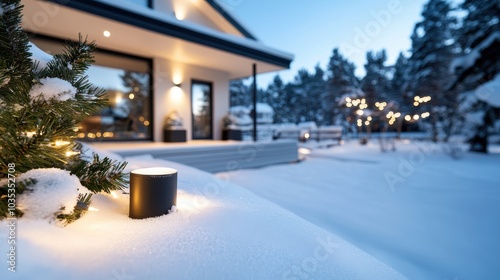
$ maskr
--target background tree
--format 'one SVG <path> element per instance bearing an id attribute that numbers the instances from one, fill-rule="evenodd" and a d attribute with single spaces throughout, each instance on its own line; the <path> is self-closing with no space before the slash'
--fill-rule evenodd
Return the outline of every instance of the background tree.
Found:
<path id="1" fill-rule="evenodd" d="M 369 107 L 373 107 L 378 100 L 383 101 L 387 99 L 390 86 L 388 75 L 389 69 L 385 65 L 387 57 L 385 50 L 376 53 L 371 51 L 367 52 L 366 57 L 367 61 L 365 65 L 365 69 L 366 73 L 364 77 L 361 81 L 361 88 L 364 92 L 367 103 Z"/>
<path id="2" fill-rule="evenodd" d="M 409 60 L 409 72 L 408 76 L 411 77 L 407 85 L 406 91 L 409 96 L 429 96 L 432 98 L 430 102 L 413 109 L 420 112 L 425 111 L 431 111 L 430 124 L 431 122 L 432 138 L 434 141 L 438 141 L 438 122 L 445 120 L 449 121 L 453 120 L 456 106 L 456 93 L 447 90 L 452 79 L 453 75 L 450 70 L 450 66 L 454 56 L 455 40 L 453 27 L 457 20 L 450 15 L 451 9 L 450 4 L 444 0 L 430 0 L 424 7 L 422 14 L 423 20 L 416 24 L 412 36 L 412 54 Z"/>
<path id="3" fill-rule="evenodd" d="M 342 56 L 337 48 L 335 48 L 328 64 L 327 79 L 327 90 L 322 97 L 323 110 L 325 113 L 325 124 L 341 124 L 345 122 L 346 117 L 342 112 L 342 108 L 339 104 L 345 96 L 359 96 L 363 94 L 360 88 L 360 83 L 358 79 L 355 75 L 355 65 Z"/>

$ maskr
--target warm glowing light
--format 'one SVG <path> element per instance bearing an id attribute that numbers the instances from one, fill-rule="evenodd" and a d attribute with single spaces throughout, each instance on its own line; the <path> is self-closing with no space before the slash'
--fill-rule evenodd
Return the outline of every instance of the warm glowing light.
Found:
<path id="1" fill-rule="evenodd" d="M 363 98 L 361 101 L 362 104 L 365 104 L 366 103 L 366 99 Z"/>
<path id="2" fill-rule="evenodd" d="M 430 113 L 428 112 L 424 112 L 426 113 L 422 113 L 421 116 L 422 118 L 426 118 L 430 116 Z"/>
<path id="3" fill-rule="evenodd" d="M 78 133 L 77 137 L 80 138 L 85 138 L 85 133 Z"/>
<path id="4" fill-rule="evenodd" d="M 357 123 L 357 126 L 360 127 L 362 126 L 362 123 Z"/>
<path id="5" fill-rule="evenodd" d="M 147 126 L 149 126 L 150 122 L 146 120 L 145 122 L 144 120 L 144 125 Z"/>
<path id="6" fill-rule="evenodd" d="M 364 112 L 363 110 L 357 110 L 356 113 L 357 114 L 360 116 L 361 116 L 365 113 Z"/>
<path id="7" fill-rule="evenodd" d="M 309 139 L 310 135 L 310 134 L 306 132 L 304 135 L 305 140 L 306 139 Z"/>
<path id="8" fill-rule="evenodd" d="M 90 133 L 90 131 L 87 135 L 87 137 L 92 139 L 96 137 L 97 136 L 93 133 Z"/>
<path id="9" fill-rule="evenodd" d="M 36 131 L 32 131 L 28 132 L 24 132 L 24 133 L 27 137 L 31 138 L 35 136 L 36 136 Z"/>
<path id="10" fill-rule="evenodd" d="M 418 120 L 419 119 L 419 115 L 414 115 L 413 118 L 414 120 Z"/>
<path id="11" fill-rule="evenodd" d="M 365 121 L 365 125 L 367 126 L 371 124 L 370 123 L 369 121 Z"/>
<path id="12" fill-rule="evenodd" d="M 351 98 L 347 97 L 346 96 L 345 100 L 348 104 L 349 103 L 351 102 Z"/>
<path id="13" fill-rule="evenodd" d="M 80 154 L 78 151 L 67 151 L 66 154 L 67 157 L 69 157 Z"/>
<path id="14" fill-rule="evenodd" d="M 352 107 L 352 103 L 348 103 L 345 105 L 349 108 Z"/>
<path id="15" fill-rule="evenodd" d="M 103 32 L 103 35 L 106 37 L 110 37 L 111 35 L 110 31 L 106 30 Z"/>
<path id="16" fill-rule="evenodd" d="M 56 142 L 55 140 L 55 146 L 62 147 L 60 146 L 65 146 L 70 144 L 70 142 L 68 141 L 57 140 Z"/>
<path id="17" fill-rule="evenodd" d="M 97 132 L 96 135 L 96 137 L 101 137 L 102 136 L 101 132 Z"/>
<path id="18" fill-rule="evenodd" d="M 135 98 L 135 94 L 134 93 L 130 93 L 129 95 L 129 99 L 133 100 Z"/>
<path id="19" fill-rule="evenodd" d="M 395 115 L 394 113 L 394 117 L 399 118 L 401 115 L 400 111 L 399 113 L 398 111 Z"/>
<path id="20" fill-rule="evenodd" d="M 414 101 L 417 101 L 421 98 L 419 96 L 415 96 L 414 99 Z"/>
<path id="21" fill-rule="evenodd" d="M 378 103 L 377 101 L 375 104 L 376 107 L 379 107 L 380 105 L 379 101 Z"/>
<path id="22" fill-rule="evenodd" d="M 122 102 L 123 98 L 121 94 L 117 94 L 115 98 L 115 102 L 116 104 L 120 104 Z"/>
<path id="23" fill-rule="evenodd" d="M 368 121 L 371 121 L 372 119 L 371 115 L 370 117 L 369 115 L 367 118 Z"/>
<path id="24" fill-rule="evenodd" d="M 98 212 L 99 210 L 100 209 L 90 206 L 88 209 L 88 211 L 93 212 Z"/>
<path id="25" fill-rule="evenodd" d="M 116 191 L 111 191 L 110 193 L 112 197 L 112 198 L 117 199 L 118 199 L 118 195 L 117 195 Z"/>
<path id="26" fill-rule="evenodd" d="M 311 154 L 311 150 L 306 148 L 299 148 L 298 151 L 300 154 L 307 155 Z"/>
<path id="27" fill-rule="evenodd" d="M 419 102 L 414 102 L 413 105 L 415 106 L 419 106 Z"/>
<path id="28" fill-rule="evenodd" d="M 114 133 L 112 132 L 104 132 L 103 135 L 104 138 L 110 138 L 114 136 Z"/>
<path id="29" fill-rule="evenodd" d="M 410 115 L 406 115 L 405 118 L 406 121 L 410 121 L 411 120 L 411 116 Z"/>

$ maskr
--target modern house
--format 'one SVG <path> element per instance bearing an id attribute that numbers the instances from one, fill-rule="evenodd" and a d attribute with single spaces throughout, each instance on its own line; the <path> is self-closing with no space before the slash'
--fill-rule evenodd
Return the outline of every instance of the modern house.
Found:
<path id="1" fill-rule="evenodd" d="M 121 141 L 140 140 L 159 142 L 163 141 L 163 120 L 169 113 L 176 112 L 183 118 L 188 140 L 221 138 L 222 119 L 229 109 L 229 83 L 231 79 L 251 76 L 255 73 L 264 73 L 289 68 L 293 55 L 268 47 L 261 42 L 234 17 L 222 4 L 215 0 L 52 0 L 46 1 L 24 0 L 23 28 L 30 33 L 30 40 L 43 50 L 50 53 L 60 53 L 64 40 L 78 41 L 79 35 L 97 43 L 98 49 L 95 55 L 95 63 L 88 72 L 91 82 L 106 89 L 106 94 L 112 105 L 97 116 L 91 117 L 82 124 L 79 137 L 89 140 Z"/>

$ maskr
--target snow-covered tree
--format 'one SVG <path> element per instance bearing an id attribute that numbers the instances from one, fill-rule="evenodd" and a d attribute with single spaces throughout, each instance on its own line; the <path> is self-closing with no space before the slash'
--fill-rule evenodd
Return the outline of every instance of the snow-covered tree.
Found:
<path id="1" fill-rule="evenodd" d="M 245 85 L 245 80 L 243 79 L 236 79 L 230 81 L 230 106 L 249 106 L 252 104 L 251 97 L 252 99 L 251 89 L 249 86 Z"/>
<path id="2" fill-rule="evenodd" d="M 456 96 L 455 92 L 447 91 L 449 84 L 452 79 L 453 75 L 450 69 L 450 65 L 455 55 L 455 40 L 453 28 L 457 20 L 449 14 L 452 10 L 449 3 L 445 0 L 429 0 L 422 13 L 423 20 L 416 24 L 412 36 L 412 54 L 409 60 L 409 71 L 408 75 L 409 79 L 406 89 L 408 95 L 417 97 L 428 96 L 432 98 L 430 102 L 418 106 L 414 111 L 429 111 L 431 114 L 430 121 L 432 129 L 432 139 L 437 142 L 439 133 L 438 126 L 438 122 L 453 120 L 456 104 Z"/>
<path id="3" fill-rule="evenodd" d="M 396 62 L 393 67 L 392 72 L 392 77 L 390 81 L 390 89 L 388 93 L 387 99 L 396 103 L 399 104 L 401 110 L 409 111 L 408 105 L 412 105 L 404 95 L 404 86 L 408 81 L 407 73 L 408 63 L 408 58 L 401 52 L 398 57 Z"/>
<path id="4" fill-rule="evenodd" d="M 78 219 L 90 202 L 91 193 L 124 189 L 126 182 L 122 173 L 125 163 L 114 162 L 108 158 L 101 159 L 95 154 L 92 159 L 83 156 L 81 144 L 75 141 L 79 123 L 88 116 L 101 110 L 107 103 L 100 98 L 104 92 L 90 83 L 85 73 L 93 61 L 93 55 L 96 45 L 82 40 L 68 43 L 63 53 L 51 56 L 43 52 L 28 41 L 28 37 L 21 27 L 22 7 L 19 0 L 5 0 L 0 3 L 0 161 L 0 219 L 12 216 L 20 216 L 24 213 L 9 202 L 13 194 L 21 198 L 46 187 L 37 185 L 37 178 L 27 178 L 13 182 L 12 177 L 23 178 L 23 174 L 35 169 L 44 170 L 56 168 L 63 173 L 70 172 L 78 178 L 82 186 L 79 197 L 75 194 L 73 208 L 66 210 L 61 201 L 61 207 L 54 209 L 50 218 L 56 218 L 69 222 Z M 33 211 L 40 208 L 35 204 L 43 204 L 58 200 L 58 190 L 50 190 L 50 201 L 32 201 L 23 207 L 23 211 Z"/>
<path id="5" fill-rule="evenodd" d="M 387 56 L 385 50 L 376 53 L 371 51 L 367 52 L 366 57 L 367 61 L 365 65 L 365 69 L 366 73 L 364 77 L 361 81 L 361 87 L 365 95 L 366 101 L 369 107 L 373 107 L 375 103 L 380 100 L 386 100 L 388 96 L 388 92 L 390 86 L 388 78 L 388 68 L 385 64 L 387 59 Z"/>
<path id="6" fill-rule="evenodd" d="M 325 120 L 327 124 L 339 124 L 345 122 L 345 117 L 342 112 L 339 102 L 343 102 L 342 99 L 348 96 L 353 97 L 357 97 L 363 95 L 363 94 L 360 88 L 360 83 L 358 79 L 355 75 L 355 65 L 351 62 L 344 58 L 337 48 L 335 48 L 330 59 L 327 69 L 327 85 L 328 89 L 322 97 L 324 106 L 323 109 L 325 113 Z"/>
<path id="7" fill-rule="evenodd" d="M 463 101 L 461 108 L 463 114 L 467 116 L 465 127 L 474 132 L 470 137 L 471 151 L 488 152 L 488 134 L 493 130 L 495 121 L 500 117 L 500 103 L 494 98 L 499 96 L 500 72 L 500 2 L 485 0 L 465 0 L 461 6 L 466 13 L 459 33 L 459 40 L 464 55 L 455 59 L 452 66 L 458 76 L 452 88 L 463 90 L 461 97 Z"/>

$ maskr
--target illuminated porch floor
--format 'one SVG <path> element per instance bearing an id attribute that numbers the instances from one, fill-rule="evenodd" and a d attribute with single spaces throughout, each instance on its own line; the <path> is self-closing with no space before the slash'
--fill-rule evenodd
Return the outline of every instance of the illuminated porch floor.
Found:
<path id="1" fill-rule="evenodd" d="M 92 146 L 118 154 L 123 157 L 144 155 L 149 154 L 156 158 L 177 162 L 203 170 L 211 173 L 250 168 L 257 168 L 275 164 L 294 162 L 298 160 L 298 147 L 296 141 L 269 141 L 257 142 L 235 141 L 197 140 L 180 143 L 144 142 L 125 142 L 93 143 Z"/>

